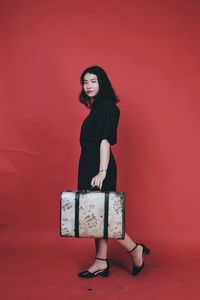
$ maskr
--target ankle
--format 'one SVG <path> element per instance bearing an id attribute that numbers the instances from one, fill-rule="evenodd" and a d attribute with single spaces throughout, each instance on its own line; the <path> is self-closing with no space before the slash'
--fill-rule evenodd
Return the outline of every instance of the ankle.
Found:
<path id="1" fill-rule="evenodd" d="M 98 259 L 100 261 L 107 261 L 107 257 L 100 255 L 96 254 L 95 259 Z"/>
<path id="2" fill-rule="evenodd" d="M 138 243 L 134 243 L 130 249 L 128 251 L 129 254 L 132 254 L 137 248 L 139 244 Z"/>
<path id="3" fill-rule="evenodd" d="M 105 261 L 103 261 L 95 259 L 94 264 L 96 266 L 97 270 L 98 268 L 103 269 L 107 267 L 108 265 L 109 264 Z"/>

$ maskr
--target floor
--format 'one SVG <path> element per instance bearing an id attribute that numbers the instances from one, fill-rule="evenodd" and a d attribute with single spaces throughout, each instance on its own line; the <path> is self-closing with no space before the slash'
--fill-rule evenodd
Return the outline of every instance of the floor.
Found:
<path id="1" fill-rule="evenodd" d="M 200 264 L 199 247 L 191 240 L 184 239 L 177 241 L 176 237 L 145 239 L 141 241 L 151 249 L 151 254 L 145 257 L 145 266 L 141 273 L 137 276 L 131 276 L 131 258 L 123 248 L 113 240 L 109 240 L 109 256 L 111 267 L 110 272 L 110 276 L 106 278 L 100 276 L 88 279 L 78 277 L 77 273 L 86 269 L 92 262 L 94 254 L 94 240 L 89 238 L 85 239 L 70 238 L 60 237 L 56 230 L 35 230 L 22 231 L 11 229 L 2 225 L 0 230 L 1 236 L 0 264 L 1 268 L 1 273 L 0 300 L 19 300 L 46 299 L 50 300 L 69 299 L 101 299 L 104 297 L 111 299 L 138 299 L 142 300 L 189 299 L 189 300 L 200 299 Z"/>

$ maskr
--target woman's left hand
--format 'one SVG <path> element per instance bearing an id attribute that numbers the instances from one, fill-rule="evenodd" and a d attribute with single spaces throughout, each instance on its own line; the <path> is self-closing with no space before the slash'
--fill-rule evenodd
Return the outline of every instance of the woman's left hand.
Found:
<path id="1" fill-rule="evenodd" d="M 103 181 L 106 177 L 106 172 L 104 171 L 105 172 L 100 172 L 95 176 L 92 178 L 91 184 L 94 188 L 96 186 L 100 189 L 101 189 L 103 184 Z"/>

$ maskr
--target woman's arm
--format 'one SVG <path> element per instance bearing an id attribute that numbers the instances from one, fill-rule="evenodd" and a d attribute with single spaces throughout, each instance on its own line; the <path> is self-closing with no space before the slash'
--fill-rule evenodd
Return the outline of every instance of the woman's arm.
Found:
<path id="1" fill-rule="evenodd" d="M 99 171 L 101 167 L 103 170 L 107 170 L 108 164 L 109 164 L 110 154 L 110 144 L 107 139 L 103 139 L 101 142 L 100 147 L 100 162 Z M 96 176 L 92 178 L 91 184 L 93 187 L 96 186 L 100 189 L 101 189 L 103 184 L 103 180 L 105 179 L 106 175 L 107 172 L 105 171 L 101 171 L 103 172 L 99 172 Z"/>
<path id="2" fill-rule="evenodd" d="M 110 144 L 107 139 L 103 139 L 101 142 L 100 147 L 100 164 L 99 169 L 102 168 L 103 170 L 107 170 L 107 169 L 109 163 L 110 155 Z"/>

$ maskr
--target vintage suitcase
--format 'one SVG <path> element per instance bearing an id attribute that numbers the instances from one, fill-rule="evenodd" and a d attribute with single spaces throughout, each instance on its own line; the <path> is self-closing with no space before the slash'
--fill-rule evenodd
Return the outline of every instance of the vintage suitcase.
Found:
<path id="1" fill-rule="evenodd" d="M 60 203 L 60 236 L 71 237 L 84 237 L 105 238 L 124 239 L 125 235 L 125 192 L 108 191 L 108 192 L 88 190 L 69 190 L 61 192 Z"/>

